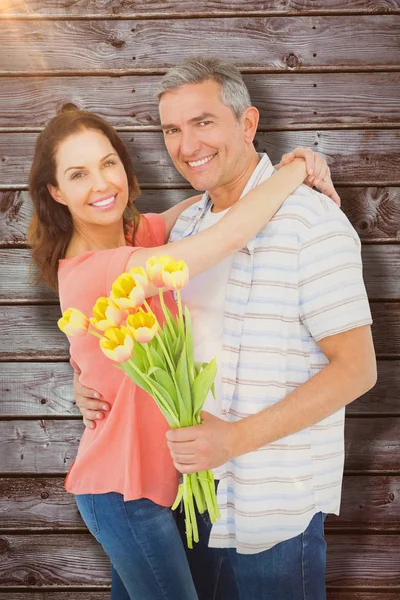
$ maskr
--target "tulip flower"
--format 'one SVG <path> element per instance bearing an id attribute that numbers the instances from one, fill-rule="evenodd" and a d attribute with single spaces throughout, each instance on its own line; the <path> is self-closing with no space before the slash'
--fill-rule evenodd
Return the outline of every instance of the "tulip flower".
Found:
<path id="1" fill-rule="evenodd" d="M 145 288 L 148 286 L 148 277 L 146 271 L 142 268 L 144 267 L 135 266 L 130 268 L 128 274 L 133 277 L 138 284 Z"/>
<path id="2" fill-rule="evenodd" d="M 90 322 L 97 330 L 104 331 L 112 327 L 118 326 L 127 318 L 127 312 L 121 309 L 110 299 L 106 297 L 99 297 L 93 309 L 93 316 L 90 320 Z"/>
<path id="3" fill-rule="evenodd" d="M 173 262 L 172 258 L 166 255 L 163 255 L 159 257 L 153 256 L 148 259 L 146 265 L 146 269 L 149 279 L 154 286 L 158 288 L 162 288 L 165 287 L 161 274 L 165 266 Z"/>
<path id="4" fill-rule="evenodd" d="M 186 264 L 182 259 L 178 261 L 172 261 L 168 264 L 164 266 L 163 270 L 161 272 L 161 277 L 165 286 L 176 291 L 184 287 L 187 283 L 189 279 L 189 272 L 188 268 Z"/>
<path id="5" fill-rule="evenodd" d="M 128 316 L 126 323 L 128 329 L 136 341 L 142 343 L 142 344 L 150 342 L 156 334 L 159 327 L 158 321 L 153 313 L 149 312 L 138 311 L 137 313 Z"/>
<path id="6" fill-rule="evenodd" d="M 145 297 L 145 289 L 136 278 L 126 273 L 124 273 L 116 279 L 113 284 L 110 296 L 111 300 L 120 308 L 125 310 L 135 308 L 143 304 Z"/>
<path id="7" fill-rule="evenodd" d="M 118 327 L 111 327 L 104 332 L 104 336 L 100 341 L 100 348 L 107 357 L 112 360 L 119 363 L 127 361 L 131 356 L 133 348 L 133 340 L 129 332 L 126 327 L 116 328 Z"/>
<path id="8" fill-rule="evenodd" d="M 81 336 L 86 335 L 89 325 L 89 320 L 79 309 L 69 308 L 64 312 L 62 317 L 58 321 L 58 326 L 61 331 L 68 336 Z"/>

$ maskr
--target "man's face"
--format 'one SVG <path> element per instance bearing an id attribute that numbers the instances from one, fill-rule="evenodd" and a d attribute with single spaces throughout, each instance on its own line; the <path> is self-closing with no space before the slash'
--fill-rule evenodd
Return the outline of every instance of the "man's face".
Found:
<path id="1" fill-rule="evenodd" d="M 223 104 L 220 98 L 220 85 L 211 79 L 200 84 L 188 84 L 164 94 L 161 99 L 159 109 L 166 147 L 176 168 L 187 181 L 197 190 L 212 190 L 231 183 L 238 175 L 242 169 L 248 147 L 245 141 L 244 127 L 230 108 Z"/>

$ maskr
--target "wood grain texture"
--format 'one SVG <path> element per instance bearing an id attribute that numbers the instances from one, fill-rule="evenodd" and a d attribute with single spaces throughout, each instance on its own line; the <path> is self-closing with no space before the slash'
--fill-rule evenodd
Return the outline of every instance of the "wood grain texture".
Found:
<path id="1" fill-rule="evenodd" d="M 32 531 L 81 530 L 86 532 L 86 526 L 81 518 L 73 495 L 66 492 L 64 488 L 64 478 L 47 477 L 31 478 L 26 476 L 19 478 L 1 478 L 0 483 L 0 531 L 27 530 Z M 366 531 L 400 531 L 400 477 L 392 476 L 354 476 L 346 475 L 344 479 L 340 516 L 329 515 L 325 525 L 326 531 L 349 530 Z"/>
<path id="2" fill-rule="evenodd" d="M 383 188 L 377 187 L 357 187 L 345 188 L 339 187 L 338 191 L 342 199 L 342 208 L 363 240 L 371 241 L 378 240 L 400 240 L 400 187 L 394 187 Z M 32 206 L 28 191 L 10 190 L 0 192 L 0 247 L 11 244 L 16 245 L 24 245 L 26 241 L 26 232 L 32 213 Z M 137 206 L 140 212 L 161 212 L 190 196 L 195 195 L 195 191 L 191 189 L 145 189 L 137 201 Z"/>
<path id="3" fill-rule="evenodd" d="M 371 303 L 372 318 L 373 318 L 372 332 L 374 340 L 375 350 L 378 355 L 389 355 L 397 357 L 400 353 L 400 321 L 399 317 L 400 305 L 399 301 L 392 303 Z"/>
<path id="4" fill-rule="evenodd" d="M 69 360 L 69 346 L 67 338 L 57 327 L 57 321 L 61 315 L 60 306 L 0 306 L 0 322 L 2 330 L 2 338 L 0 359 L 12 358 L 14 360 L 34 359 L 47 360 Z"/>
<path id="5" fill-rule="evenodd" d="M 73 370 L 69 363 L 2 363 L 0 369 L 0 416 L 30 415 L 39 417 L 64 416 L 72 416 L 81 415 L 73 397 Z"/>
<path id="6" fill-rule="evenodd" d="M 31 263 L 31 252 L 27 249 L 0 249 L 0 280 L 8 283 L 0 286 L 0 301 L 44 301 L 58 302 L 56 294 L 44 285 L 36 286 L 32 285 L 30 261 Z M 363 247 L 362 253 L 364 277 L 369 299 L 400 299 L 400 245 L 368 245 Z M 31 269 L 34 274 L 36 269 Z"/>
<path id="7" fill-rule="evenodd" d="M 97 0 L 75 0 L 71 6 L 70 0 L 14 0 L 10 3 L 6 2 L 0 9 L 0 16 L 49 17 L 54 16 L 75 17 L 98 16 L 104 17 L 106 13 L 110 17 L 141 15 L 152 16 L 159 14 L 166 16 L 170 14 L 202 14 L 207 15 L 214 14 L 251 13 L 294 14 L 299 15 L 309 12 L 317 12 L 322 14 L 335 12 L 366 13 L 380 11 L 390 13 L 400 10 L 399 0 L 329 0 L 329 4 L 322 0 L 288 0 L 284 3 L 280 0 L 257 1 L 253 0 L 203 0 L 199 1 L 191 0 L 133 0 L 128 3 L 123 0 L 103 0 L 100 5 Z"/>
<path id="8" fill-rule="evenodd" d="M 322 154 L 326 159 L 332 171 L 335 183 L 340 184 L 350 183 L 354 185 L 361 183 L 373 186 L 377 184 L 400 184 L 400 130 L 387 130 L 339 130 L 259 132 L 255 140 L 255 147 L 260 152 L 267 152 L 274 164 L 279 162 L 283 154 L 299 146 L 307 146 Z M 158 132 L 122 132 L 121 137 L 129 149 L 140 184 L 152 187 L 156 184 L 171 185 L 186 183 L 184 179 L 177 173 L 165 148 L 162 134 Z M 22 187 L 26 185 L 33 156 L 37 134 L 2 132 L 0 136 L 0 163 L 2 167 L 2 184 L 6 190 L 8 184 Z"/>
<path id="9" fill-rule="evenodd" d="M 0 306 L 0 325 L 2 329 L 2 350 L 0 358 L 4 363 L 8 360 L 69 360 L 67 339 L 58 329 L 56 323 L 61 314 L 58 306 L 5 306 Z M 388 355 L 396 357 L 400 356 L 400 321 L 398 317 L 400 309 L 400 302 L 388 303 L 382 302 L 371 304 L 374 321 L 372 328 L 376 353 L 382 355 Z"/>
<path id="10" fill-rule="evenodd" d="M 36 586 L 46 586 L 67 585 L 80 587 L 93 585 L 104 586 L 110 583 L 109 562 L 100 545 L 88 534 L 59 535 L 55 534 L 26 536 L 25 535 L 1 535 L 0 547 L 3 551 L 0 566 L 0 582 L 3 588 L 10 586 L 30 586 L 30 592 Z M 345 586 L 350 588 L 378 586 L 388 590 L 400 586 L 400 541 L 398 537 L 383 535 L 331 535 L 326 536 L 328 547 L 327 586 Z"/>
<path id="11" fill-rule="evenodd" d="M 378 381 L 372 390 L 356 401 L 346 407 L 346 415 L 376 415 L 393 414 L 400 415 L 400 361 L 384 361 L 380 360 L 377 362 L 378 372 Z"/>
<path id="12" fill-rule="evenodd" d="M 0 590 L 0 598 L 5 598 L 6 593 L 6 600 L 109 600 L 111 592 L 107 591 L 102 592 L 100 591 L 93 592 L 87 591 L 79 592 L 81 591 L 67 592 L 63 591 L 55 592 L 49 592 L 45 591 L 39 592 L 29 592 L 29 596 L 24 592 L 19 592 L 11 593 Z M 364 589 L 361 591 L 336 591 L 328 588 L 327 593 L 327 600 L 397 600 L 398 596 L 399 590 L 393 588 L 392 591 L 382 592 L 375 591 L 371 592 Z"/>
<path id="13" fill-rule="evenodd" d="M 396 124 L 400 123 L 400 73 L 328 73 L 302 74 L 290 73 L 262 75 L 249 74 L 244 76 L 252 101 L 260 111 L 259 129 L 336 127 L 369 125 Z M 160 80 L 159 76 L 136 76 L 111 78 L 90 76 L 85 78 L 79 77 L 47 78 L 43 77 L 4 77 L 0 90 L 0 127 L 33 128 L 41 127 L 65 106 L 70 105 L 99 114 L 115 127 L 160 127 L 158 105 L 154 95 Z M 112 102 L 111 98 L 118 98 L 118 103 Z"/>
<path id="14" fill-rule="evenodd" d="M 72 388 L 73 371 L 69 363 L 15 363 L 1 363 L 0 386 L 0 395 L 2 399 L 0 406 L 0 415 L 8 417 L 22 415 L 41 417 L 80 415 L 79 411 L 75 404 Z M 361 398 L 347 406 L 346 414 L 350 416 L 373 416 L 400 415 L 400 361 L 378 361 L 378 381 L 374 388 Z"/>
<path id="15" fill-rule="evenodd" d="M 146 70 L 161 72 L 188 56 L 199 54 L 213 55 L 226 56 L 242 69 L 272 70 L 336 68 L 398 67 L 398 34 L 400 19 L 399 15 L 379 16 L 348 16 L 344 28 L 342 16 L 288 17 L 284 19 L 278 17 L 154 20 L 77 20 L 41 21 L 7 20 L 7 26 L 0 29 L 0 45 L 3 49 L 0 65 L 0 74 L 15 73 L 88 73 L 96 71 L 117 72 Z"/>
<path id="16" fill-rule="evenodd" d="M 83 422 L 76 420 L 16 420 L 10 421 L 0 421 L 0 449 L 2 457 L 0 468 L 3 474 L 34 474 L 65 473 L 69 468 L 76 454 L 78 443 L 84 429 Z M 346 470 L 350 472 L 373 473 L 382 472 L 387 473 L 399 471 L 400 451 L 400 418 L 378 418 L 377 419 L 351 418 L 346 421 Z"/>
<path id="17" fill-rule="evenodd" d="M 25 592 L 13 592 L 11 593 L 0 589 L 0 599 L 9 600 L 110 600 L 110 591 L 48 591 L 41 591 L 39 592 L 29 591 L 29 595 Z M 389 597 L 383 595 L 373 599 L 374 600 L 391 600 Z M 353 600 L 350 596 L 346 596 L 345 600 Z M 358 600 L 358 598 L 354 598 L 354 600 Z M 365 599 L 369 600 L 369 597 Z"/>

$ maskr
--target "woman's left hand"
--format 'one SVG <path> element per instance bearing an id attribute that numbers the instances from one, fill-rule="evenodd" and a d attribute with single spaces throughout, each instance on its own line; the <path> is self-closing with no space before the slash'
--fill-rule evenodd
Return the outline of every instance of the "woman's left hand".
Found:
<path id="1" fill-rule="evenodd" d="M 298 147 L 290 153 L 283 155 L 279 164 L 274 167 L 278 169 L 291 162 L 296 158 L 303 158 L 306 162 L 306 166 L 308 175 L 304 182 L 307 185 L 311 187 L 315 186 L 323 193 L 329 197 L 340 207 L 341 202 L 340 198 L 335 189 L 331 177 L 330 170 L 324 158 L 309 148 Z"/>

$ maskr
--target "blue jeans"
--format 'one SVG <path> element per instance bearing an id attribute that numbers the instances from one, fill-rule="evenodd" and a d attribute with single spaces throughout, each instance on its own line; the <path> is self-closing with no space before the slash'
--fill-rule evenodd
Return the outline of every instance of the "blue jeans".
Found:
<path id="1" fill-rule="evenodd" d="M 102 546 L 112 563 L 112 581 L 111 600 L 197 600 L 197 595 L 186 558 L 184 548 L 171 510 L 158 505 L 146 498 L 125 502 L 121 494 L 114 492 L 109 493 L 77 495 L 76 500 L 80 512 L 90 532 Z"/>
<path id="2" fill-rule="evenodd" d="M 304 533 L 283 542 L 266 551 L 250 555 L 238 554 L 235 549 L 216 549 L 207 547 L 211 526 L 206 517 L 198 516 L 199 531 L 201 541 L 192 551 L 188 550 L 187 555 L 196 589 L 200 600 L 326 600 L 325 583 L 326 545 L 324 538 L 324 521 L 326 514 L 316 513 Z M 183 519 L 178 514 L 178 526 L 182 535 L 184 534 Z"/>

